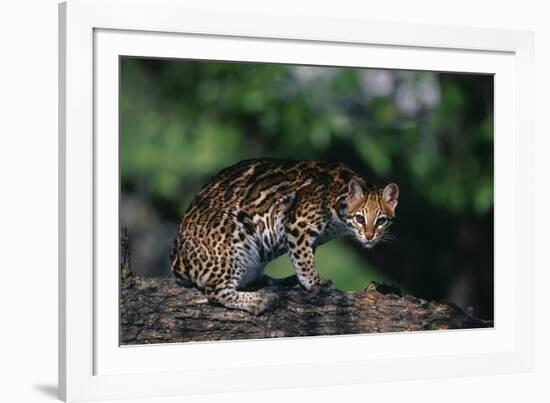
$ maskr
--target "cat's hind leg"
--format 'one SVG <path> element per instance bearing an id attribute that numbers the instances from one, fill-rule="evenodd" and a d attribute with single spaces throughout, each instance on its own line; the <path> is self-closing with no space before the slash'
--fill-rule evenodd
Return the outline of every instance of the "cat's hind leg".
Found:
<path id="1" fill-rule="evenodd" d="M 213 287 L 206 287 L 206 296 L 210 302 L 217 303 L 229 309 L 237 309 L 246 311 L 254 315 L 260 315 L 274 306 L 277 300 L 276 295 L 265 291 L 252 291 L 254 292 L 238 291 L 233 285 L 227 284 L 228 285 L 219 284 Z"/>

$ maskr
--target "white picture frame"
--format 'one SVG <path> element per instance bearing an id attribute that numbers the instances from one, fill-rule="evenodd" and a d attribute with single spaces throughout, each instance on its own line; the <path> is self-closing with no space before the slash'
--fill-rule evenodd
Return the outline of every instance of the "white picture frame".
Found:
<path id="1" fill-rule="evenodd" d="M 527 32 L 310 18 L 293 18 L 255 13 L 247 15 L 194 10 L 171 0 L 72 0 L 60 5 L 60 162 L 59 387 L 61 398 L 67 401 L 162 396 L 271 388 L 344 384 L 432 377 L 521 372 L 533 369 L 533 208 L 533 166 L 533 36 Z M 253 61 L 491 73 L 495 75 L 495 327 L 491 329 L 296 339 L 276 339 L 202 344 L 119 347 L 118 335 L 118 59 L 120 55 Z"/>

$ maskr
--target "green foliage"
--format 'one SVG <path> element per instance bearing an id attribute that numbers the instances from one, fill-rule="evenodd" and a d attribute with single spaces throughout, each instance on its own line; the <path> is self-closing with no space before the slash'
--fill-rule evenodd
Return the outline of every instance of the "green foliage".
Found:
<path id="1" fill-rule="evenodd" d="M 178 211 L 183 212 L 199 185 L 217 170 L 241 159 L 262 156 L 312 158 L 325 154 L 336 159 L 347 156 L 334 155 L 331 151 L 336 144 L 346 143 L 350 151 L 358 155 L 367 168 L 379 177 L 405 176 L 412 186 L 423 189 L 423 197 L 431 204 L 458 214 L 465 210 L 472 210 L 480 214 L 486 213 L 492 206 L 492 161 L 486 147 L 492 147 L 493 127 L 491 114 L 475 122 L 468 121 L 470 95 L 460 86 L 465 77 L 419 73 L 407 77 L 406 85 L 420 85 L 427 76 L 436 76 L 435 89 L 440 94 L 438 103 L 432 107 L 420 105 L 416 114 L 401 113 L 397 108 L 394 95 L 369 97 L 368 88 L 363 91 L 360 81 L 370 73 L 363 69 L 344 69 L 233 63 L 149 60 L 124 58 L 121 67 L 122 86 L 121 99 L 122 142 L 121 155 L 123 182 L 128 183 L 139 181 L 154 194 L 178 205 Z M 492 88 L 492 77 L 482 78 Z M 393 86 L 400 85 L 397 78 Z M 481 148 L 483 154 L 475 152 Z"/>

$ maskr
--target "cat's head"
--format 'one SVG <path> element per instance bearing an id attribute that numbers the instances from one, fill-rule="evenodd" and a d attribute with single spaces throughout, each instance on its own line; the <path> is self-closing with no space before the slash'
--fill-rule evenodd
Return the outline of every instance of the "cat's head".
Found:
<path id="1" fill-rule="evenodd" d="M 363 189 L 357 181 L 352 179 L 349 183 L 346 201 L 347 206 L 345 220 L 349 231 L 359 243 L 367 248 L 371 248 L 381 241 L 391 239 L 388 230 L 395 216 L 395 210 L 398 203 L 399 193 L 398 186 L 394 183 L 390 183 L 383 189 Z"/>

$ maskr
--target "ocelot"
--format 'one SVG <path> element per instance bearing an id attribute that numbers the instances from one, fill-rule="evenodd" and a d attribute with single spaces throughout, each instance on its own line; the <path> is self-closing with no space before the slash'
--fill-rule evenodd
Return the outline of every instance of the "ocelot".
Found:
<path id="1" fill-rule="evenodd" d="M 340 236 L 350 236 L 366 248 L 371 248 L 380 241 L 390 236 L 387 231 L 394 218 L 399 196 L 398 186 L 392 182 L 383 188 L 371 186 L 343 163 L 326 161 L 299 161 L 266 159 L 245 160 L 222 170 L 211 179 L 196 196 L 182 219 L 171 253 L 171 270 L 182 284 L 203 289 L 209 301 L 220 304 L 228 308 L 244 310 L 256 315 L 261 314 L 275 302 L 276 294 L 259 290 L 247 292 L 247 286 L 258 280 L 264 280 L 269 284 L 275 282 L 264 274 L 266 264 L 282 254 L 288 253 L 300 285 L 308 290 L 327 285 L 330 281 L 321 279 L 315 268 L 314 253 L 317 246 Z"/>

